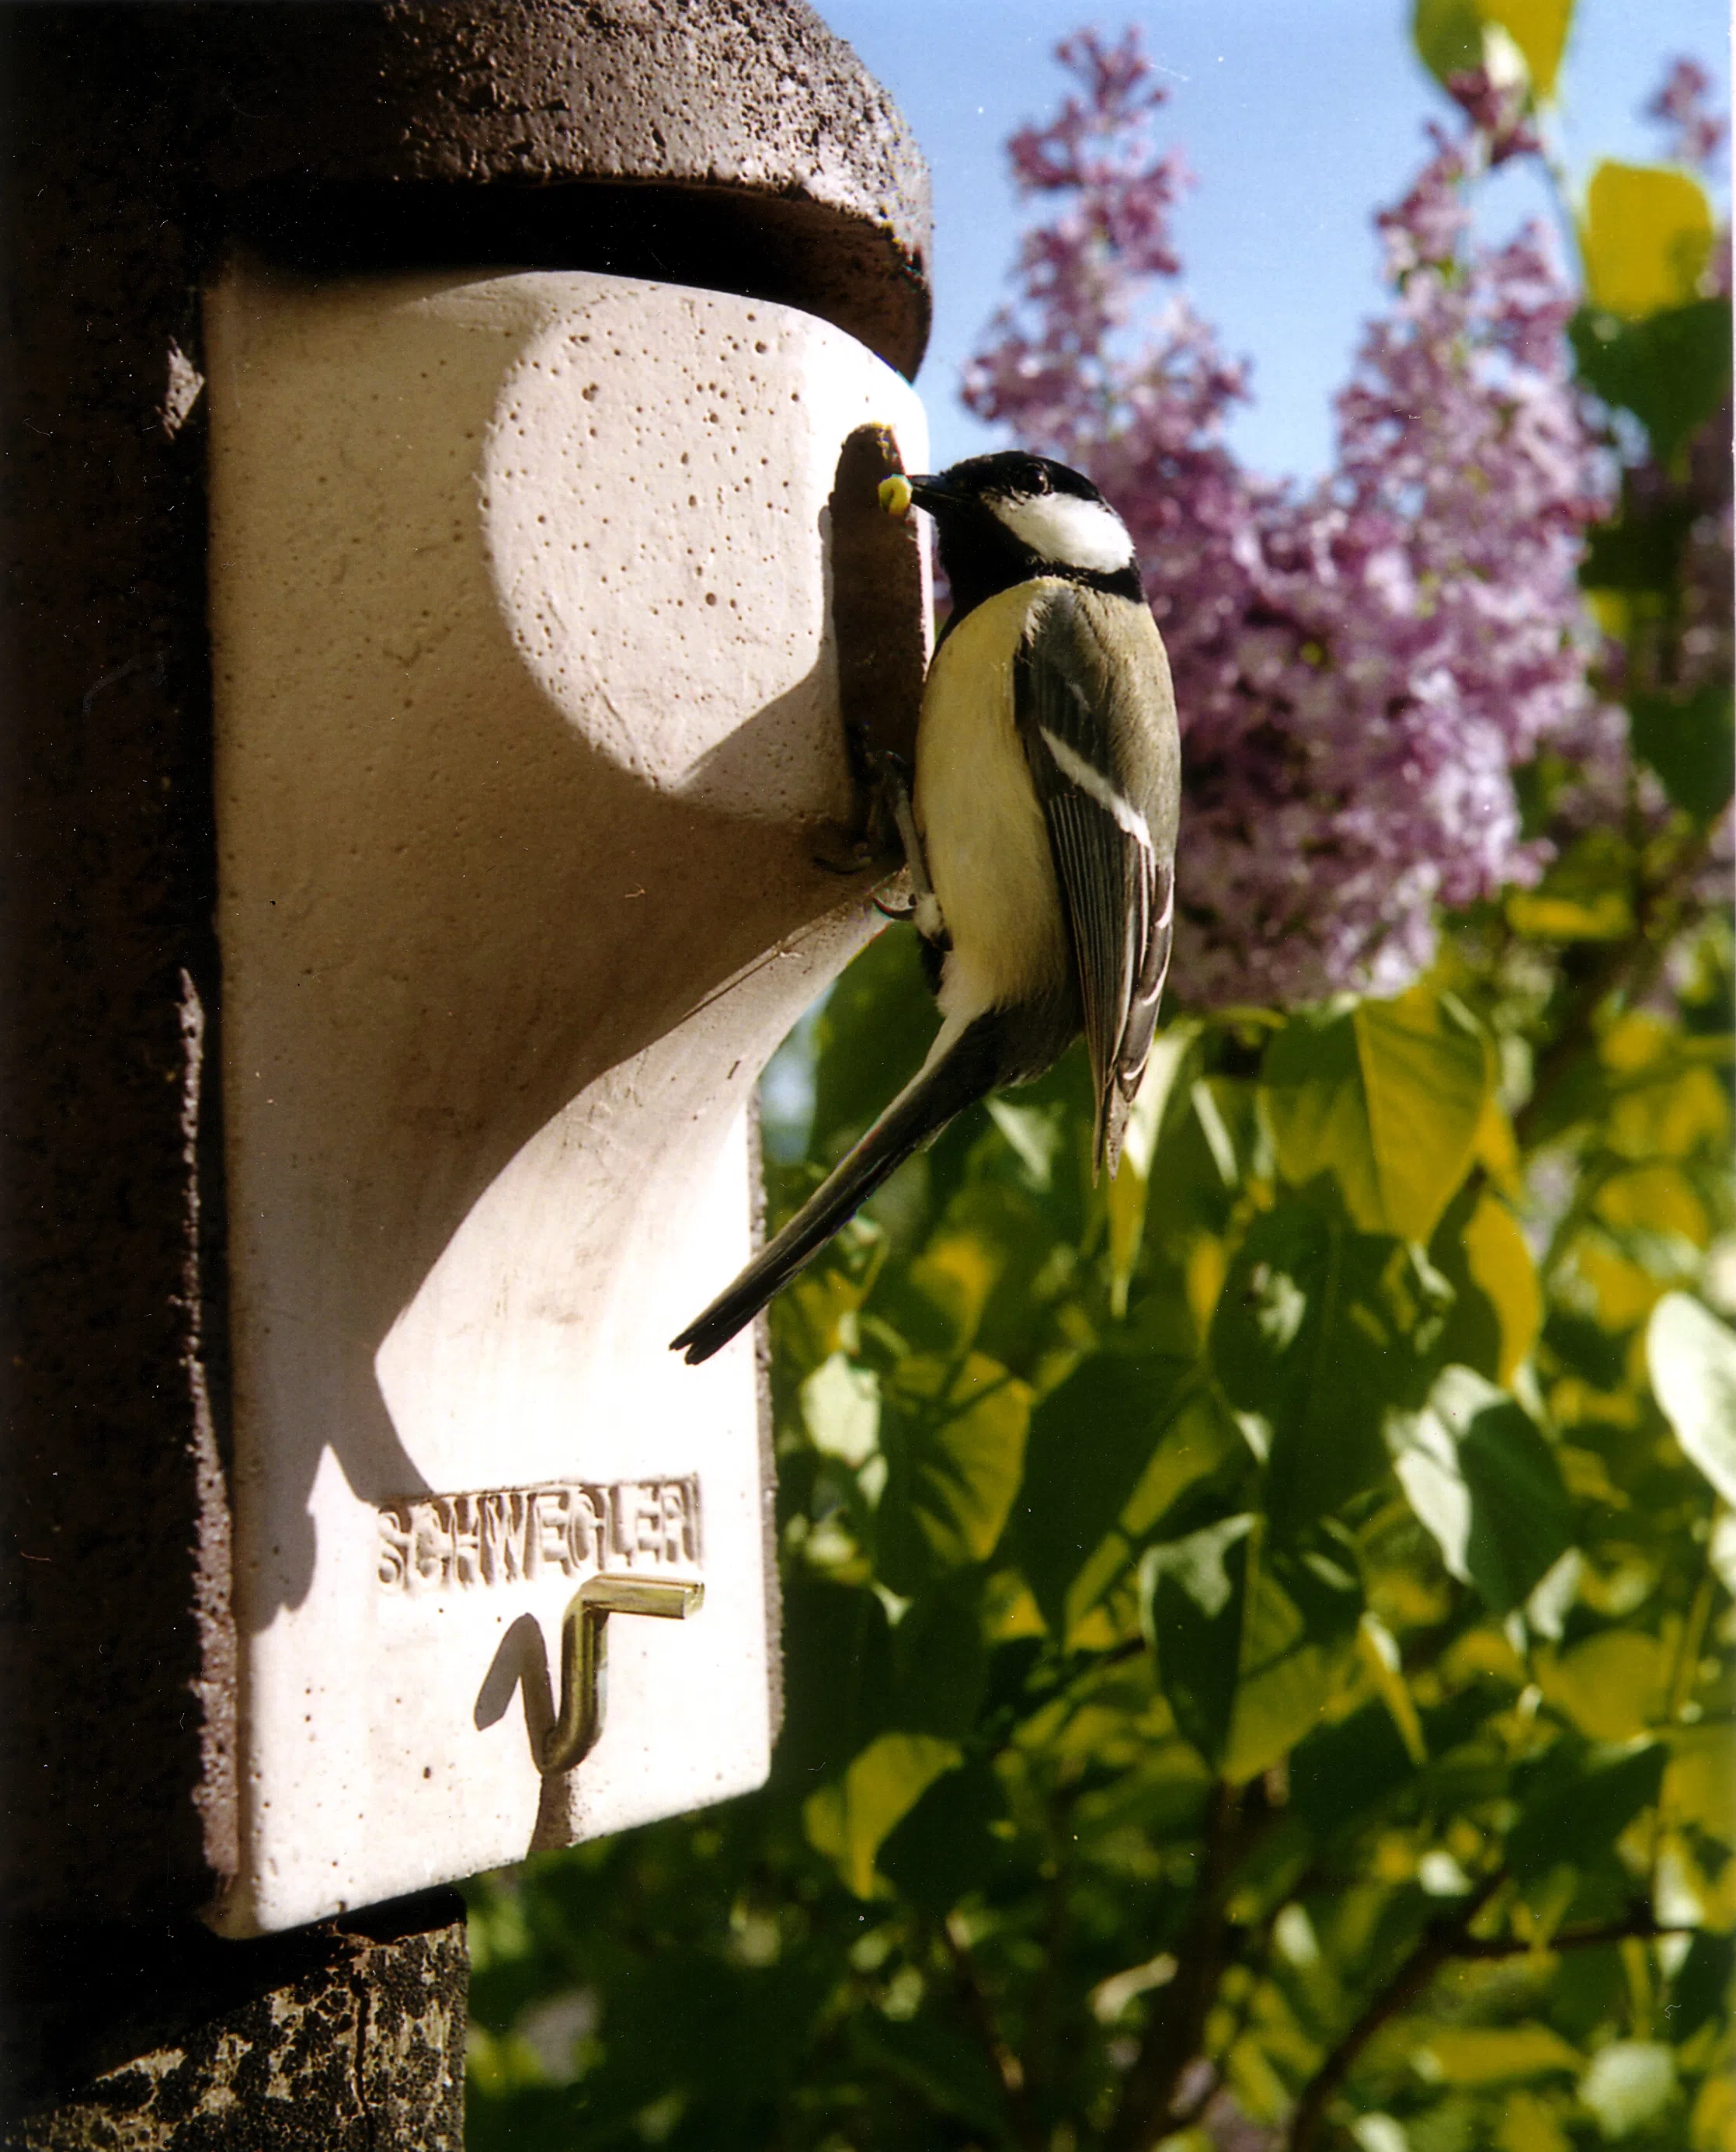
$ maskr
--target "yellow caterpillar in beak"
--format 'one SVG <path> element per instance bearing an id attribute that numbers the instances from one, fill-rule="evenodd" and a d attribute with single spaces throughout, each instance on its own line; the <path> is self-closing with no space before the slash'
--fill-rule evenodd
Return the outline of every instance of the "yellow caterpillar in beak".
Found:
<path id="1" fill-rule="evenodd" d="M 877 498 L 883 510 L 893 518 L 901 519 L 907 515 L 913 497 L 910 482 L 902 474 L 894 474 L 882 481 L 878 488 Z"/>

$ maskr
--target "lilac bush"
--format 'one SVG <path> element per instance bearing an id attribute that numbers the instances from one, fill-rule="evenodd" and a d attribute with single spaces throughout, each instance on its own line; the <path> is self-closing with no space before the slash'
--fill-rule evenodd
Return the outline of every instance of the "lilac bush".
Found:
<path id="1" fill-rule="evenodd" d="M 1222 439 L 1226 415 L 1247 384 L 1205 323 L 1173 292 L 1149 319 L 1151 285 L 1179 276 L 1169 216 L 1185 175 L 1176 155 L 1155 151 L 1151 122 L 1165 94 L 1131 31 L 1116 44 L 1085 33 L 1058 48 L 1079 86 L 1050 124 L 1019 132 L 1010 149 L 1018 187 L 1057 206 L 1023 245 L 1017 303 L 997 317 L 966 377 L 969 408 L 1089 473 L 1126 515 L 1173 663 L 1185 733 L 1188 830 L 1180 865 L 1176 993 L 1199 1005 L 1312 999 L 1344 988 L 1396 991 L 1430 960 L 1436 904 L 1461 905 L 1539 873 L 1542 848 L 1522 837 L 1512 774 L 1544 744 L 1589 736 L 1600 719 L 1586 677 L 1586 627 L 1576 576 L 1585 528 L 1607 511 L 1614 473 L 1580 410 L 1564 332 L 1575 298 L 1535 228 L 1494 249 L 1471 241 L 1466 183 L 1479 170 L 1533 145 L 1480 75 L 1454 83 L 1464 120 L 1455 140 L 1434 128 L 1430 156 L 1402 201 L 1378 218 L 1393 295 L 1388 312 L 1368 327 L 1338 407 L 1338 466 L 1313 487 L 1275 484 L 1242 470 Z"/>

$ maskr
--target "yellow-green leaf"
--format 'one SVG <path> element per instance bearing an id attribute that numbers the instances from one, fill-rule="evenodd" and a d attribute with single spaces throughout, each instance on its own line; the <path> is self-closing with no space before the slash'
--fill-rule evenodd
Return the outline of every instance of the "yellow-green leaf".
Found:
<path id="1" fill-rule="evenodd" d="M 1551 96 L 1572 20 L 1573 0 L 1480 0 L 1480 11 L 1485 25 L 1505 29 L 1525 58 L 1534 95 L 1541 99 Z"/>
<path id="2" fill-rule="evenodd" d="M 912 1357 L 902 1363 L 884 1401 L 900 1408 L 882 1417 L 881 1443 L 889 1457 L 892 1474 L 881 1505 L 881 1574 L 896 1590 L 911 1591 L 922 1567 L 949 1568 L 987 1560 L 998 1540 L 1020 1483 L 1032 1400 L 1030 1387 L 983 1353 L 970 1353 L 960 1366 L 930 1355 Z"/>
<path id="3" fill-rule="evenodd" d="M 1617 1629 L 1595 1635 L 1557 1657 L 1541 1650 L 1534 1657 L 1536 1679 L 1545 1698 L 1593 1739 L 1624 1742 L 1657 1723 L 1663 1713 L 1670 1667 L 1668 1654 L 1658 1638 L 1644 1632 Z"/>
<path id="4" fill-rule="evenodd" d="M 1516 2026 L 1480 2028 L 1444 2028 L 1434 2033 L 1412 2059 L 1419 2073 L 1434 2081 L 1464 2086 L 1491 2084 L 1556 2073 L 1579 2073 L 1584 2058 L 1552 2029 L 1539 2023 Z"/>
<path id="5" fill-rule="evenodd" d="M 1427 1763 L 1429 1754 L 1419 1713 L 1402 1669 L 1402 1662 L 1397 1642 L 1377 1615 L 1364 1611 L 1359 1627 L 1358 1643 L 1360 1657 L 1401 1738 L 1410 1761 L 1419 1768 Z"/>
<path id="6" fill-rule="evenodd" d="M 1281 1171 L 1298 1187 L 1328 1170 L 1336 1178 L 1352 1220 L 1361 1230 L 1426 1242 L 1471 1163 L 1494 1072 L 1488 1045 L 1455 1008 L 1424 986 L 1390 1002 L 1363 1002 L 1347 1013 L 1300 1018 L 1288 1025 L 1268 1049 L 1261 1077 Z"/>
<path id="7" fill-rule="evenodd" d="M 1665 167 L 1638 166 L 1606 160 L 1596 168 L 1588 188 L 1581 235 L 1589 298 L 1594 306 L 1632 321 L 1694 300 L 1711 254 L 1714 227 L 1712 209 L 1703 189 L 1688 174 Z"/>
<path id="8" fill-rule="evenodd" d="M 1679 1167 L 1659 1162 L 1614 1175 L 1599 1187 L 1593 1206 L 1596 1215 L 1614 1228 L 1639 1228 L 1652 1233 L 1677 1235 L 1696 1247 L 1705 1247 L 1711 1236 L 1705 1208 Z"/>
<path id="9" fill-rule="evenodd" d="M 1185 1020 L 1174 1024 L 1156 1039 L 1128 1121 L 1119 1167 L 1106 1193 L 1112 1312 L 1119 1317 L 1125 1316 L 1129 1287 L 1144 1234 L 1150 1175 L 1159 1134 L 1177 1078 L 1200 1027 Z"/>
<path id="10" fill-rule="evenodd" d="M 1683 1158 L 1703 1147 L 1717 1147 L 1728 1140 L 1729 1114 L 1726 1094 L 1708 1068 L 1692 1065 L 1676 1073 L 1667 1069 L 1654 1080 L 1633 1083 L 1617 1092 L 1608 1108 L 1605 1139 L 1610 1149 L 1637 1161 L 1657 1157 Z"/>
<path id="11" fill-rule="evenodd" d="M 984 1308 L 1004 1262 L 1004 1252 L 985 1236 L 967 1230 L 938 1232 L 910 1267 L 910 1282 L 916 1291 L 943 1315 L 951 1330 L 954 1350 L 966 1349 L 974 1338 Z"/>
<path id="12" fill-rule="evenodd" d="M 1530 1249 L 1515 1218 L 1504 1203 L 1485 1190 L 1464 1231 L 1463 1242 L 1469 1273 L 1494 1309 L 1500 1332 L 1498 1381 L 1505 1386 L 1530 1353 L 1541 1328 L 1543 1312 L 1541 1291 Z"/>
<path id="13" fill-rule="evenodd" d="M 1272 1767 L 1320 1723 L 1325 1707 L 1341 1684 L 1354 1643 L 1336 1640 L 1326 1644 L 1306 1644 L 1245 1678 L 1236 1695 L 1223 1774 L 1232 1784 L 1246 1784 Z"/>
<path id="14" fill-rule="evenodd" d="M 1223 1772 L 1232 1783 L 1244 1784 L 1268 1769 L 1315 1728 L 1351 1668 L 1357 1649 L 1362 1594 L 1355 1580 L 1317 1555 L 1296 1558 L 1267 1549 L 1248 1598 L 1242 1637 L 1241 1682 L 1236 1693 Z"/>
<path id="15" fill-rule="evenodd" d="M 804 1824 L 810 1842 L 835 1865 L 846 1886 L 860 1898 L 870 1897 L 875 1886 L 875 1860 L 881 1845 L 936 1779 L 960 1763 L 962 1752 L 956 1743 L 926 1735 L 893 1733 L 881 1736 L 854 1759 L 840 1780 L 811 1794 L 803 1807 Z"/>
<path id="16" fill-rule="evenodd" d="M 1548 941 L 1619 940 L 1633 931 L 1632 909 L 1624 891 L 1610 888 L 1583 898 L 1548 891 L 1515 891 L 1508 895 L 1505 909 L 1510 926 L 1520 934 Z"/>
<path id="17" fill-rule="evenodd" d="M 1674 1730 L 1662 1800 L 1668 1814 L 1679 1824 L 1691 1824 L 1726 1844 L 1736 1838 L 1736 1748 L 1725 1725 L 1710 1724 Z"/>
<path id="18" fill-rule="evenodd" d="M 1475 1140 L 1475 1155 L 1493 1185 L 1505 1195 L 1516 1195 L 1523 1184 L 1523 1172 L 1511 1120 L 1493 1093 L 1486 1101 Z"/>

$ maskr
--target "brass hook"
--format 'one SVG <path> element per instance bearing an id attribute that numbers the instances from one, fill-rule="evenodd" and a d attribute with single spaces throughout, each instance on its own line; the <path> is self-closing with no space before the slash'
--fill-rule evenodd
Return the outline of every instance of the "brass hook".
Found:
<path id="1" fill-rule="evenodd" d="M 544 1739 L 540 1761 L 544 1774 L 571 1770 L 588 1754 L 602 1732 L 607 1700 L 607 1622 L 612 1612 L 683 1619 L 703 1606 L 705 1589 L 700 1582 L 600 1574 L 587 1579 L 567 1605 L 562 1621 L 561 1701 L 557 1718 Z"/>

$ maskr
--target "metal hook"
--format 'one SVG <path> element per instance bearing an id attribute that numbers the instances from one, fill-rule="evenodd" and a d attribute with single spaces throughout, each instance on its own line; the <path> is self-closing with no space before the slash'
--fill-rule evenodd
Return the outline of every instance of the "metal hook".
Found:
<path id="1" fill-rule="evenodd" d="M 570 1770 L 588 1754 L 602 1732 L 606 1708 L 608 1617 L 614 1612 L 682 1620 L 703 1605 L 704 1586 L 696 1581 L 672 1581 L 601 1574 L 587 1579 L 567 1605 L 562 1621 L 561 1702 L 557 1718 L 543 1741 L 540 1762 L 544 1774 Z"/>

